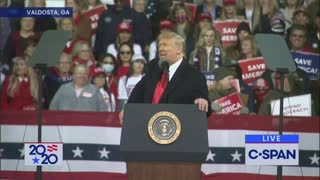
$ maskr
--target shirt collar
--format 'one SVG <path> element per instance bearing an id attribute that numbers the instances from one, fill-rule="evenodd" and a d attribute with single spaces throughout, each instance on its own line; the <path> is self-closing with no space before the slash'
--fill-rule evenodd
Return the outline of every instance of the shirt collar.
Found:
<path id="1" fill-rule="evenodd" d="M 169 66 L 169 81 L 170 81 L 176 71 L 182 62 L 183 58 L 182 58 L 173 64 Z"/>
<path id="2" fill-rule="evenodd" d="M 25 81 L 23 82 L 28 82 L 28 78 L 26 77 L 19 77 L 21 76 L 18 77 L 20 82 Z"/>

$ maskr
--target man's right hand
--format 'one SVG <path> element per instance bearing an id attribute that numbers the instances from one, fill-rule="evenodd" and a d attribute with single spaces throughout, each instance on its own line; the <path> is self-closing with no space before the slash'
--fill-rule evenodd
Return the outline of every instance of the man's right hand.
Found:
<path id="1" fill-rule="evenodd" d="M 119 118 L 121 126 L 123 124 L 123 120 L 124 110 L 121 110 L 119 113 Z"/>

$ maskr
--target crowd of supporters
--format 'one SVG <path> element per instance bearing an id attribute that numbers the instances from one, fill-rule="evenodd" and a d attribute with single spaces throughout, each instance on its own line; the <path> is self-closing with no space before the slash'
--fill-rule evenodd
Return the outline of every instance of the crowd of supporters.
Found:
<path id="1" fill-rule="evenodd" d="M 240 60 L 255 58 L 262 56 L 255 40 L 255 34 L 259 33 L 274 34 L 284 37 L 291 52 L 320 53 L 320 19 L 319 0 L 187 0 L 183 1 L 161 0 L 116 0 L 101 13 L 96 28 L 92 28 L 92 20 L 84 14 L 90 10 L 105 4 L 99 0 L 65 0 L 65 7 L 73 7 L 73 17 L 69 18 L 0 18 L 0 47 L 1 97 L 0 110 L 35 110 L 40 100 L 46 109 L 57 110 L 102 111 L 116 112 L 122 109 L 132 90 L 148 70 L 148 64 L 158 57 L 157 50 L 157 36 L 161 33 L 173 31 L 180 35 L 185 41 L 185 56 L 189 63 L 202 72 L 212 72 L 215 77 L 214 83 L 208 83 L 209 98 L 212 102 L 236 92 L 240 95 L 243 106 L 239 113 L 256 114 L 271 114 L 270 102 L 280 98 L 278 78 L 279 74 L 268 69 L 250 85 L 244 82 L 239 64 Z M 38 79 L 36 73 L 37 68 L 32 67 L 29 61 L 43 33 L 47 30 L 57 30 L 72 31 L 72 38 L 66 44 L 60 58 L 56 60 L 56 66 L 48 67 L 43 78 L 43 100 L 38 99 Z M 287 97 L 306 94 L 311 94 L 312 104 L 312 116 L 319 116 L 319 71 L 316 78 L 310 78 L 305 71 L 299 69 L 284 76 L 284 92 Z M 238 39 L 232 44 L 225 45 L 222 41 L 222 36 L 214 25 L 214 21 L 240 21 L 235 33 Z M 0 7 L 46 7 L 46 0 L 30 0 L 28 5 L 21 4 L 17 1 L 0 0 Z M 214 102 L 212 106 L 214 112 L 220 112 L 222 107 Z M 193 13 L 187 4 L 196 5 Z M 235 79 L 239 87 L 235 86 Z"/>

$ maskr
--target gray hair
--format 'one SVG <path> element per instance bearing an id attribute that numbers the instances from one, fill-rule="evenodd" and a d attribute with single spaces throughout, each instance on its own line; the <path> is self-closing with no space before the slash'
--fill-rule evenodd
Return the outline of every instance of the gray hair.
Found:
<path id="1" fill-rule="evenodd" d="M 186 47 L 184 38 L 178 34 L 174 32 L 164 32 L 166 33 L 161 33 L 158 38 L 158 42 L 162 39 L 175 39 L 175 42 L 176 46 L 182 50 L 182 51 L 184 55 L 186 51 Z"/>
<path id="2" fill-rule="evenodd" d="M 83 70 L 85 70 L 87 74 L 89 74 L 89 70 L 88 66 L 81 64 L 77 65 L 74 69 L 73 72 L 75 74 L 80 71 Z"/>

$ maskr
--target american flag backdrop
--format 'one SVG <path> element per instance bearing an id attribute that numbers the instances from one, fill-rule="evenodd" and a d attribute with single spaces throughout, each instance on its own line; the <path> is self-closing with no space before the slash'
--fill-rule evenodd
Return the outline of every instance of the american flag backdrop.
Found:
<path id="1" fill-rule="evenodd" d="M 49 166 L 43 167 L 43 179 L 55 179 L 59 180 L 66 179 L 90 179 L 127 180 L 126 165 L 119 151 L 120 143 L 121 127 L 118 120 L 118 115 L 114 113 L 72 112 L 53 112 L 45 111 L 43 115 L 43 129 L 42 142 L 64 142 L 63 153 L 64 160 L 62 166 Z M 230 179 L 243 180 L 265 180 L 276 179 L 276 166 L 245 166 L 245 134 L 277 134 L 278 118 L 270 116 L 254 116 L 212 115 L 208 120 L 209 151 L 206 159 L 202 166 L 202 180 L 226 180 Z M 0 150 L 1 165 L 0 168 L 0 179 L 35 179 L 36 168 L 32 166 L 24 166 L 24 155 L 23 142 L 37 142 L 37 116 L 36 112 L 0 112 L 1 137 Z M 284 122 L 284 134 L 299 134 L 300 138 L 299 149 L 299 166 L 283 166 L 283 180 L 319 180 L 319 165 L 320 161 L 319 142 L 319 118 L 285 117 Z"/>

